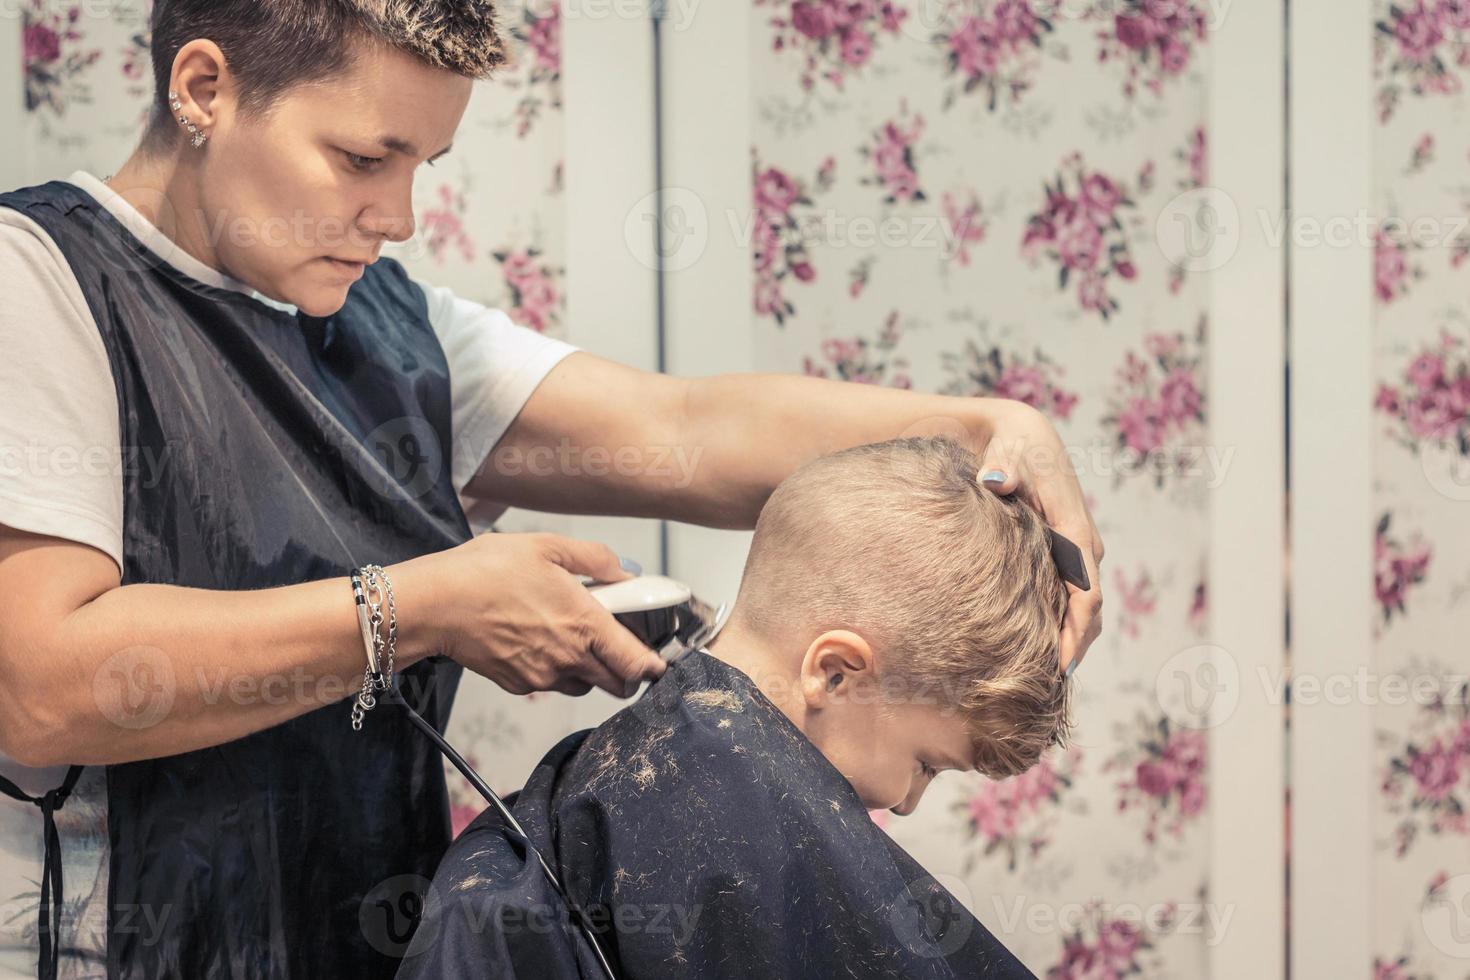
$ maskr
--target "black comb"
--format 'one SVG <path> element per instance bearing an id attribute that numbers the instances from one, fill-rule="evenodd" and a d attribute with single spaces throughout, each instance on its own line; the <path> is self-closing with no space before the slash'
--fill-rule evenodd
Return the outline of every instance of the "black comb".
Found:
<path id="1" fill-rule="evenodd" d="M 1090 589 L 1090 583 L 1081 549 L 1073 542 L 1047 525 L 1046 530 L 1049 539 L 1051 554 L 1063 579 L 1085 591 Z"/>

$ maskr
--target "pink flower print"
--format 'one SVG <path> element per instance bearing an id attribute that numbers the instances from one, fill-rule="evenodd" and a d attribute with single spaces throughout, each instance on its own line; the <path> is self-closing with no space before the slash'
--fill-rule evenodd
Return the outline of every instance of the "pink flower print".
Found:
<path id="1" fill-rule="evenodd" d="M 1470 41 L 1467 37 L 1467 4 L 1462 0 L 1438 0 L 1432 5 L 1424 0 L 1387 4 L 1387 16 L 1377 21 L 1374 37 L 1375 58 L 1381 83 L 1377 99 L 1380 121 L 1387 122 L 1405 93 L 1418 96 L 1459 93 L 1463 84 L 1456 70 L 1470 65 Z"/>
<path id="2" fill-rule="evenodd" d="M 970 265 L 969 245 L 985 241 L 987 227 L 980 215 L 980 204 L 973 192 L 969 193 L 968 203 L 961 207 L 955 194 L 945 191 L 941 198 L 941 205 L 945 226 L 953 243 L 951 254 L 963 266 Z"/>
<path id="3" fill-rule="evenodd" d="M 994 396 L 1013 399 L 1035 406 L 1046 400 L 1050 385 L 1038 366 L 1033 364 L 1012 364 L 1003 369 L 995 383 Z"/>
<path id="4" fill-rule="evenodd" d="M 1205 41 L 1205 11 L 1198 0 L 1175 0 L 1165 5 L 1150 0 L 1123 0 L 1120 11 L 1117 4 L 1102 4 L 1089 15 L 1107 22 L 1107 28 L 1099 32 L 1099 60 L 1124 62 L 1127 70 L 1124 86 L 1125 97 L 1134 98 L 1139 82 L 1156 94 L 1161 94 L 1164 80 L 1182 75 L 1192 62 L 1193 44 Z"/>
<path id="5" fill-rule="evenodd" d="M 1079 398 L 1076 394 L 1061 388 L 1060 379 L 1065 372 L 1039 350 L 1031 358 L 987 343 L 978 344 L 968 339 L 960 351 L 944 352 L 941 363 L 953 377 L 943 385 L 940 393 L 960 397 L 999 397 L 1023 402 L 1057 419 L 1068 419 Z"/>
<path id="6" fill-rule="evenodd" d="M 27 66 L 46 65 L 59 60 L 61 52 L 61 42 L 58 33 L 45 23 L 31 22 L 26 25 L 23 34 L 23 55 Z"/>
<path id="7" fill-rule="evenodd" d="M 527 16 L 531 18 L 531 25 L 527 37 L 528 44 L 533 54 L 535 67 L 542 72 L 559 73 L 561 62 L 561 11 L 560 4 L 553 4 L 547 16 L 535 16 L 528 8 Z"/>
<path id="8" fill-rule="evenodd" d="M 1104 915 L 1100 906 L 1094 904 L 1089 907 L 1091 921 L 1064 938 L 1061 958 L 1045 972 L 1047 980 L 1120 980 L 1125 977 L 1163 975 L 1142 960 L 1142 955 L 1155 947 L 1142 926 L 1124 919 L 1110 919 Z M 1091 940 L 1087 937 L 1089 932 L 1095 932 L 1096 938 Z"/>
<path id="9" fill-rule="evenodd" d="M 862 31 L 853 31 L 846 36 L 842 45 L 842 59 L 848 66 L 859 67 L 868 61 L 873 51 L 872 38 Z"/>
<path id="10" fill-rule="evenodd" d="M 1077 211 L 1057 237 L 1057 249 L 1063 264 L 1073 270 L 1090 270 L 1095 267 L 1103 247 L 1103 236 L 1092 217 L 1085 212 Z"/>
<path id="11" fill-rule="evenodd" d="M 1432 553 L 1430 547 L 1419 535 L 1415 535 L 1412 545 L 1405 545 L 1389 536 L 1391 513 L 1385 513 L 1380 519 L 1374 536 L 1375 582 L 1375 594 L 1382 613 L 1382 623 L 1388 623 L 1393 613 L 1404 613 L 1409 590 L 1423 581 L 1426 576 Z"/>
<path id="12" fill-rule="evenodd" d="M 808 283 L 817 279 L 817 270 L 807 251 L 806 237 L 796 213 L 797 207 L 814 207 L 804 184 L 777 167 L 763 167 L 753 161 L 753 259 L 755 267 L 755 306 L 757 315 L 773 317 L 780 326 L 796 309 L 784 294 L 783 286 L 790 282 Z M 835 178 L 835 159 L 828 155 L 819 167 L 814 184 L 815 191 L 822 192 L 830 188 Z"/>
<path id="13" fill-rule="evenodd" d="M 1402 857 L 1422 831 L 1440 835 L 1470 836 L 1470 828 L 1461 776 L 1470 743 L 1470 684 L 1460 682 L 1452 691 L 1419 706 L 1416 718 L 1410 725 L 1401 749 L 1389 758 L 1381 787 L 1386 807 L 1399 821 L 1394 831 L 1398 856 Z M 1441 873 L 1431 878 L 1424 900 L 1426 905 L 1445 899 L 1442 889 L 1448 877 Z"/>
<path id="14" fill-rule="evenodd" d="M 471 262 L 475 256 L 475 245 L 465 229 L 462 218 L 466 208 L 464 195 L 455 191 L 449 184 L 441 185 L 439 193 L 440 203 L 438 207 L 425 210 L 422 217 L 422 224 L 427 236 L 427 246 L 436 262 L 443 263 L 447 249 L 454 247 L 464 262 Z"/>
<path id="15" fill-rule="evenodd" d="M 1443 800 L 1451 793 L 1459 782 L 1461 755 L 1446 748 L 1436 738 L 1426 750 L 1413 754 L 1409 767 L 1416 784 L 1416 792 L 1422 798 L 1431 802 Z"/>
<path id="16" fill-rule="evenodd" d="M 1115 183 L 1101 173 L 1091 173 L 1082 181 L 1080 198 L 1090 218 L 1098 222 L 1107 222 L 1112 218 L 1113 213 L 1122 201 L 1123 195 Z"/>
<path id="17" fill-rule="evenodd" d="M 1149 399 L 1136 397 L 1131 399 L 1119 419 L 1119 425 L 1126 447 L 1142 455 L 1162 447 L 1167 422 L 1156 403 Z"/>
<path id="18" fill-rule="evenodd" d="M 1078 303 L 1085 312 L 1099 312 L 1105 321 L 1119 306 L 1108 290 L 1108 281 L 1113 275 L 1124 281 L 1137 277 L 1119 210 L 1131 204 L 1122 185 L 1103 174 L 1088 171 L 1075 153 L 1063 161 L 1063 171 L 1054 182 L 1046 182 L 1044 209 L 1030 216 L 1022 242 L 1022 255 L 1035 265 L 1044 254 L 1060 266 L 1060 285 L 1064 290 L 1075 277 Z M 1069 195 L 1067 185 L 1069 176 L 1076 181 L 1076 196 Z"/>
<path id="19" fill-rule="evenodd" d="M 1207 584 L 1202 581 L 1196 584 L 1187 618 L 1192 628 L 1202 635 L 1207 625 Z"/>
<path id="20" fill-rule="evenodd" d="M 1012 45 L 1018 45 L 1031 41 L 1037 32 L 1039 25 L 1039 19 L 1031 7 L 1029 0 L 998 0 L 992 15 L 998 39 Z"/>
<path id="21" fill-rule="evenodd" d="M 1028 771 L 1002 780 L 979 780 L 969 798 L 956 804 L 955 810 L 964 814 L 966 831 L 980 846 L 980 855 L 1005 854 L 1009 869 L 1014 871 L 1022 859 L 1034 856 L 1046 847 L 1064 796 L 1070 792 L 1082 753 L 1074 748 L 1058 756 L 1046 755 Z M 973 855 L 966 863 L 967 870 L 975 864 Z"/>
<path id="22" fill-rule="evenodd" d="M 1144 51 L 1152 42 L 1156 33 L 1151 18 L 1120 13 L 1115 16 L 1115 35 L 1122 45 L 1133 51 Z"/>
<path id="23" fill-rule="evenodd" d="M 1413 6 L 1406 5 L 1401 8 L 1402 14 L 1395 25 L 1395 37 L 1399 44 L 1399 53 L 1405 60 L 1423 64 L 1434 56 L 1436 47 L 1445 39 L 1438 16 L 1426 6 L 1424 0 L 1418 0 Z"/>
<path id="24" fill-rule="evenodd" d="M 820 77 L 841 91 L 848 75 L 857 72 L 871 60 L 879 35 L 897 35 L 908 11 L 890 0 L 756 0 L 754 5 L 784 8 L 786 12 L 774 14 L 768 22 L 772 28 L 771 45 L 773 52 L 791 51 L 803 59 L 800 80 L 802 90 L 811 90 Z"/>
<path id="25" fill-rule="evenodd" d="M 1443 354 L 1438 351 L 1424 351 L 1412 360 L 1407 372 L 1408 381 L 1422 389 L 1439 387 L 1445 378 L 1445 366 Z"/>
<path id="26" fill-rule="evenodd" d="M 1427 166 L 1433 162 L 1435 154 L 1435 139 L 1433 133 L 1425 133 L 1415 145 L 1412 152 L 1411 159 L 1407 172 L 1411 174 L 1422 172 Z"/>
<path id="27" fill-rule="evenodd" d="M 82 7 L 73 4 L 64 14 L 50 9 L 54 4 L 31 0 L 30 4 L 21 7 L 22 63 L 25 85 L 26 111 L 35 111 L 43 105 L 58 114 L 63 113 L 70 102 L 90 102 L 90 91 L 81 81 L 82 76 L 101 56 L 101 49 L 77 50 L 84 36 L 78 28 Z"/>
<path id="28" fill-rule="evenodd" d="M 1157 595 L 1147 571 L 1140 571 L 1135 580 L 1129 581 L 1121 570 L 1115 570 L 1115 580 L 1122 597 L 1123 609 L 1120 623 L 1124 634 L 1132 638 L 1138 638 L 1141 620 L 1152 616 L 1155 610 Z"/>
<path id="29" fill-rule="evenodd" d="M 1401 426 L 1390 434 L 1416 452 L 1424 442 L 1445 442 L 1454 446 L 1462 456 L 1470 456 L 1470 361 L 1467 357 L 1463 340 L 1443 331 L 1439 347 L 1424 347 L 1413 357 L 1405 370 L 1403 387 L 1380 383 L 1373 402 L 1376 409 L 1395 418 Z"/>
<path id="30" fill-rule="evenodd" d="M 1163 42 L 1160 53 L 1162 69 L 1168 74 L 1178 74 L 1183 72 L 1188 66 L 1190 59 L 1190 48 L 1172 37 Z"/>
<path id="31" fill-rule="evenodd" d="M 1202 127 L 1197 127 L 1192 135 L 1188 146 L 1187 153 L 1190 175 L 1190 180 L 1194 187 L 1205 187 L 1208 183 L 1208 159 L 1206 130 Z"/>
<path id="32" fill-rule="evenodd" d="M 779 284 L 774 278 L 762 277 L 757 279 L 755 287 L 755 309 L 757 314 L 763 316 L 773 315 L 781 306 L 782 296 Z"/>
<path id="33" fill-rule="evenodd" d="M 1170 372 L 1161 385 L 1160 398 L 1163 415 L 1172 423 L 1181 423 L 1195 418 L 1201 414 L 1203 406 L 1203 397 L 1197 386 L 1195 376 L 1189 368 L 1177 367 Z"/>
<path id="34" fill-rule="evenodd" d="M 1124 921 L 1114 921 L 1106 923 L 1100 930 L 1098 949 L 1101 956 L 1102 965 L 1111 975 L 1120 977 L 1130 972 L 1140 946 L 1141 935 L 1138 926 Z"/>
<path id="35" fill-rule="evenodd" d="M 1151 358 L 1158 360 L 1165 360 L 1179 353 L 1183 345 L 1183 341 L 1180 335 L 1151 334 L 1144 337 L 1144 348 Z"/>
<path id="36" fill-rule="evenodd" d="M 1093 312 L 1101 312 L 1109 309 L 1109 299 L 1104 278 L 1095 272 L 1089 271 L 1078 280 L 1078 294 L 1080 306 L 1084 311 Z"/>
<path id="37" fill-rule="evenodd" d="M 1167 796 L 1171 787 L 1171 782 L 1162 765 L 1156 761 L 1150 759 L 1141 761 L 1136 765 L 1134 780 L 1138 789 L 1150 796 L 1161 797 Z"/>
<path id="38" fill-rule="evenodd" d="M 1392 962 L 1379 957 L 1375 957 L 1373 967 L 1373 980 L 1414 980 L 1413 976 L 1407 972 L 1409 964 L 1408 957 L 1400 957 Z"/>
<path id="39" fill-rule="evenodd" d="M 924 130 L 925 122 L 922 114 L 915 114 L 904 124 L 898 119 L 886 121 L 875 135 L 873 144 L 861 150 L 873 165 L 875 176 L 863 178 L 862 183 L 879 185 L 888 192 L 884 199 L 887 203 L 924 200 L 926 196 L 920 187 L 913 154 L 913 146 Z M 907 103 L 900 107 L 900 118 L 908 117 Z"/>
<path id="40" fill-rule="evenodd" d="M 793 27 L 805 37 L 815 40 L 822 40 L 834 33 L 836 29 L 836 15 L 834 9 L 827 3 L 804 2 L 793 3 L 791 11 L 791 22 Z"/>
<path id="41" fill-rule="evenodd" d="M 793 180 L 781 170 L 770 166 L 756 178 L 755 192 L 756 204 L 763 214 L 773 219 L 783 218 L 799 197 L 799 189 Z"/>
<path id="42" fill-rule="evenodd" d="M 1409 277 L 1409 268 L 1406 256 L 1406 245 L 1393 241 L 1384 229 L 1375 234 L 1375 285 L 1379 300 L 1384 303 L 1389 303 L 1407 290 L 1407 281 Z"/>
<path id="43" fill-rule="evenodd" d="M 1204 731 L 1173 727 L 1166 716 L 1153 720 L 1141 714 L 1137 718 L 1140 734 L 1137 742 L 1124 748 L 1103 768 L 1128 772 L 1128 778 L 1119 783 L 1118 810 L 1141 808 L 1149 815 L 1143 836 L 1148 843 L 1155 844 L 1161 821 L 1165 830 L 1177 837 L 1182 835 L 1185 824 L 1193 821 L 1203 812 L 1206 801 L 1205 776 L 1207 743 Z"/>
<path id="44" fill-rule="evenodd" d="M 530 249 L 494 252 L 511 295 L 510 308 L 507 312 L 515 321 L 543 333 L 554 324 L 561 301 L 560 293 L 552 279 L 552 271 L 541 263 L 538 251 Z"/>
<path id="45" fill-rule="evenodd" d="M 996 42 L 991 25 L 979 16 L 971 16 L 949 37 L 951 59 L 962 73 L 969 78 L 983 78 L 998 74 L 1001 50 Z"/>
<path id="46" fill-rule="evenodd" d="M 889 356 L 899 342 L 901 332 L 898 326 L 898 314 L 895 310 L 888 316 L 876 342 L 871 344 L 866 338 L 826 338 L 820 345 L 822 364 L 808 356 L 803 361 L 804 374 L 816 377 L 835 377 L 835 379 L 858 383 L 886 385 L 897 388 L 911 388 L 911 379 L 903 372 L 909 365 L 904 358 Z"/>

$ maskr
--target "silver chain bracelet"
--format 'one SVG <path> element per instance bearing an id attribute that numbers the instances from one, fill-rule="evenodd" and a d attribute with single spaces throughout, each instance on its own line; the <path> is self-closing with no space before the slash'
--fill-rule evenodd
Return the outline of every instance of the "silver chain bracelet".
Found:
<path id="1" fill-rule="evenodd" d="M 377 705 L 377 692 L 386 691 L 393 682 L 394 658 L 396 651 L 396 611 L 391 583 L 381 565 L 365 565 L 350 574 L 367 663 L 361 687 L 354 700 L 351 715 L 353 731 L 360 731 L 365 713 Z M 387 607 L 388 634 L 385 642 L 381 632 L 384 603 Z"/>

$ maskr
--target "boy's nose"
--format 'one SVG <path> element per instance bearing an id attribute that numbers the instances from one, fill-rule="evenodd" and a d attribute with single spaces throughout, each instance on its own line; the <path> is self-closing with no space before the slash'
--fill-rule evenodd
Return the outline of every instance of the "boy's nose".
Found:
<path id="1" fill-rule="evenodd" d="M 915 811 L 929 781 L 925 780 L 912 788 L 908 797 L 897 806 L 890 808 L 890 812 L 902 816 L 907 816 Z"/>

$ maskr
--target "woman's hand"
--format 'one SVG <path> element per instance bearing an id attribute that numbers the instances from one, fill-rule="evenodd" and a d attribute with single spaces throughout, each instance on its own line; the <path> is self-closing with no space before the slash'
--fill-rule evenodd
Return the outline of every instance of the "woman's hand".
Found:
<path id="1" fill-rule="evenodd" d="M 1003 482 L 986 484 L 997 494 L 1018 493 L 1041 513 L 1055 530 L 1077 544 L 1083 555 L 1091 588 L 1085 591 L 1067 582 L 1069 601 L 1062 627 L 1059 660 L 1064 671 L 1079 663 L 1101 630 L 1102 592 L 1098 567 L 1104 556 L 1104 546 L 1084 499 L 1083 492 L 1058 432 L 1042 412 L 1022 402 L 1006 399 L 986 399 L 988 433 L 976 438 L 981 477 L 996 469 L 1006 474 Z"/>
<path id="2" fill-rule="evenodd" d="M 585 574 L 601 582 L 614 582 L 633 577 L 620 566 L 618 556 L 604 544 L 547 533 L 486 533 L 446 551 L 412 560 L 416 563 L 433 563 L 435 618 L 445 623 L 443 652 L 467 668 L 486 677 L 514 695 L 547 690 L 579 697 L 595 686 L 623 699 L 635 693 L 642 680 L 660 677 L 667 664 L 602 606 L 575 576 Z"/>

